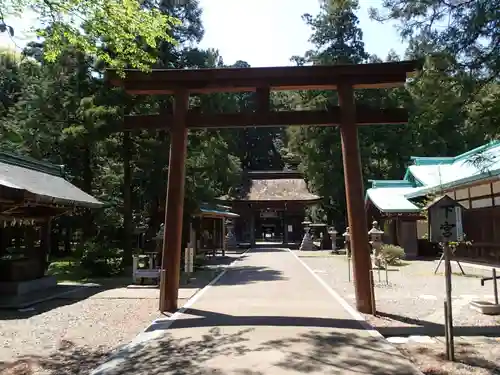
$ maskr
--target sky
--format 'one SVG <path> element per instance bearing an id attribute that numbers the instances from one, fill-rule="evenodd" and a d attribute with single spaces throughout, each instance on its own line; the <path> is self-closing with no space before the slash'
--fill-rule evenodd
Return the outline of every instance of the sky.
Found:
<path id="1" fill-rule="evenodd" d="M 319 10 L 319 0 L 200 0 L 200 5 L 203 10 L 202 21 L 206 32 L 199 47 L 218 49 L 226 65 L 232 64 L 238 60 L 247 61 L 252 67 L 292 65 L 289 58 L 295 55 L 303 55 L 311 46 L 308 40 L 312 32 L 301 18 L 303 13 L 317 14 Z M 369 19 L 368 12 L 369 7 L 381 8 L 381 0 L 360 0 L 360 8 L 358 15 L 367 52 L 385 58 L 391 49 L 402 56 L 406 48 L 406 44 L 402 43 L 394 24 L 381 24 Z M 14 26 L 16 34 L 13 40 L 5 33 L 0 34 L 0 45 L 15 48 L 22 48 L 30 38 L 27 32 L 35 20 L 34 15 L 8 21 Z"/>

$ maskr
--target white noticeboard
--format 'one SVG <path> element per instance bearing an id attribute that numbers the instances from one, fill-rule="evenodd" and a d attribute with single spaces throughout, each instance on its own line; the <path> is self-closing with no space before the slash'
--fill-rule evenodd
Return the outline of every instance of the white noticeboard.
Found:
<path id="1" fill-rule="evenodd" d="M 188 273 L 193 273 L 194 269 L 194 249 L 190 247 L 189 247 L 185 249 L 185 272 Z"/>
<path id="2" fill-rule="evenodd" d="M 462 207 L 450 198 L 445 196 L 444 198 L 433 205 L 429 207 L 430 231 L 430 241 L 435 243 L 440 242 L 458 242 L 463 240 L 462 215 Z"/>

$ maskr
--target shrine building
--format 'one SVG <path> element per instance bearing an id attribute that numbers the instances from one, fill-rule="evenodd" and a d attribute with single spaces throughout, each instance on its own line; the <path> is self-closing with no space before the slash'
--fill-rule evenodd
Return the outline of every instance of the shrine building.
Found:
<path id="1" fill-rule="evenodd" d="M 303 224 L 306 214 L 306 208 L 320 201 L 320 197 L 311 193 L 301 173 L 295 171 L 247 171 L 243 173 L 242 183 L 235 193 L 218 198 L 219 200 L 232 207 L 232 211 L 240 216 L 234 220 L 234 230 L 238 243 L 242 246 L 252 246 L 262 244 L 271 244 L 292 246 L 299 245 L 303 235 Z"/>
<path id="2" fill-rule="evenodd" d="M 409 257 L 415 256 L 432 255 L 432 247 L 427 240 L 428 224 L 421 212 L 422 202 L 431 195 L 448 195 L 464 207 L 462 221 L 467 243 L 459 245 L 456 255 L 461 258 L 490 263 L 500 263 L 500 141 L 494 141 L 454 157 L 411 157 L 411 163 L 407 168 L 404 177 L 400 180 L 370 180 L 372 186 L 366 191 L 365 206 L 368 213 L 367 221 L 378 220 L 382 225 L 385 242 L 401 246 Z"/>

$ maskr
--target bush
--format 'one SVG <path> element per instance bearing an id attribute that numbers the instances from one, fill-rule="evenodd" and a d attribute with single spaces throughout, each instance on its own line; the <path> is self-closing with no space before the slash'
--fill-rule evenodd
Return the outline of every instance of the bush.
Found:
<path id="1" fill-rule="evenodd" d="M 82 268 L 89 272 L 89 276 L 94 277 L 107 277 L 119 274 L 122 270 L 122 255 L 123 251 L 120 249 L 107 246 L 88 241 L 78 246 L 77 251 L 80 256 L 80 264 Z"/>
<path id="2" fill-rule="evenodd" d="M 387 244 L 383 244 L 381 248 L 380 255 L 383 260 L 385 264 L 391 265 L 395 265 L 399 263 L 405 256 L 405 252 L 403 248 L 399 246 Z"/>

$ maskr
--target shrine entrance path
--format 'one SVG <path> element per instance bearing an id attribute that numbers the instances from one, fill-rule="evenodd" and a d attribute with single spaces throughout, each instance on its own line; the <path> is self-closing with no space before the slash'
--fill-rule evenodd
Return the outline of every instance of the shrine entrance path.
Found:
<path id="1" fill-rule="evenodd" d="M 314 275 L 289 249 L 252 249 L 239 258 L 217 282 L 203 291 L 192 305 L 172 322 L 158 322 L 149 328 L 150 333 L 143 333 L 144 338 L 126 348 L 94 374 L 159 374 L 194 375 L 198 374 L 237 375 L 326 374 L 399 374 L 403 375 L 420 374 L 398 351 L 383 339 L 366 330 L 341 303 Z"/>

